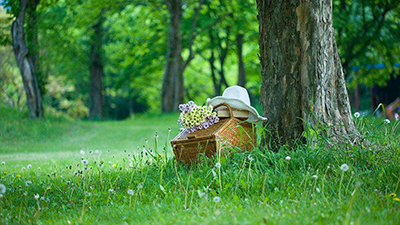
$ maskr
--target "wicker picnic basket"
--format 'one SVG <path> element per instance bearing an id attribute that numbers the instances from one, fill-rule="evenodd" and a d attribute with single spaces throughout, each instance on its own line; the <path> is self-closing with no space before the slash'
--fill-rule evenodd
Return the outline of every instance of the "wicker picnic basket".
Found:
<path id="1" fill-rule="evenodd" d="M 189 134 L 188 130 L 184 130 L 174 138 L 171 142 L 172 147 L 178 163 L 184 163 L 188 165 L 195 163 L 200 153 L 204 153 L 205 157 L 213 157 L 217 151 L 223 149 L 223 147 L 238 147 L 243 150 L 250 150 L 256 146 L 256 131 L 253 124 L 245 121 L 243 119 L 235 118 L 231 107 L 227 104 L 223 103 L 213 108 L 224 106 L 228 109 L 230 117 L 226 118 L 220 118 L 220 121 L 206 129 L 202 129 Z M 220 152 L 223 154 L 224 150 Z"/>

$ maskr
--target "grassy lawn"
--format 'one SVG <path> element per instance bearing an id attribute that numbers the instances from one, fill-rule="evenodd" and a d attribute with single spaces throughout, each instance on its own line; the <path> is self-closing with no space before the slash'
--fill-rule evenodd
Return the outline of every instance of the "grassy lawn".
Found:
<path id="1" fill-rule="evenodd" d="M 385 124 L 382 119 L 360 117 L 356 122 L 359 128 L 374 145 L 370 147 L 358 147 L 346 143 L 332 144 L 319 135 L 315 141 L 292 148 L 285 146 L 278 152 L 255 148 L 251 153 L 233 151 L 229 156 L 205 160 L 196 167 L 189 168 L 176 164 L 168 146 L 167 153 L 163 151 L 168 135 L 173 136 L 178 132 L 177 115 L 158 115 L 138 116 L 131 120 L 95 122 L 74 121 L 58 115 L 40 121 L 30 120 L 25 113 L 0 107 L 0 163 L 0 183 L 5 185 L 7 189 L 0 199 L 0 224 L 94 224 L 284 224 L 398 224 L 400 220 L 400 160 L 400 140 L 399 123 Z M 340 169 L 344 163 L 350 168 L 346 171 Z M 156 131 L 159 138 L 154 137 Z"/>
<path id="2" fill-rule="evenodd" d="M 22 113 L 15 110 L 0 107 L 0 148 L 1 158 L 7 160 L 34 160 L 51 159 L 55 160 L 64 159 L 73 156 L 82 149 L 88 151 L 102 150 L 103 152 L 109 151 L 116 155 L 121 155 L 124 149 L 131 151 L 143 146 L 146 139 L 153 139 L 156 132 L 160 139 L 165 143 L 168 133 L 168 128 L 172 129 L 171 135 L 175 135 L 178 132 L 179 126 L 176 122 L 177 114 L 165 115 L 138 116 L 131 120 L 94 122 L 86 121 L 73 121 L 61 116 L 58 117 L 50 116 L 43 121 L 32 120 L 27 117 L 26 113 Z"/>

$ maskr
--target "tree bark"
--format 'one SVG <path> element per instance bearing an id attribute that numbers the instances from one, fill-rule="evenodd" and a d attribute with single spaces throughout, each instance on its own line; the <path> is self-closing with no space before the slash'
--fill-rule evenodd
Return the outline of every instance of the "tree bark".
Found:
<path id="1" fill-rule="evenodd" d="M 93 27 L 93 33 L 91 37 L 90 50 L 90 98 L 91 102 L 90 109 L 89 118 L 93 120 L 100 119 L 103 117 L 103 90 L 102 86 L 103 68 L 102 53 L 103 23 L 103 19 L 101 16 Z"/>
<path id="2" fill-rule="evenodd" d="M 225 77 L 225 72 L 224 68 L 226 57 L 227 57 L 230 46 L 230 39 L 229 41 L 230 33 L 230 28 L 229 25 L 226 29 L 226 35 L 225 39 L 220 38 L 219 34 L 217 32 L 216 35 L 218 41 L 218 45 L 220 53 L 219 56 L 220 70 L 218 71 L 220 76 L 220 85 L 221 87 L 223 83 L 227 89 L 227 87 L 229 87 Z M 223 40 L 225 43 L 225 47 L 223 47 Z"/>
<path id="3" fill-rule="evenodd" d="M 242 53 L 243 47 L 243 34 L 237 34 L 236 37 L 237 50 L 238 62 L 238 85 L 244 87 L 245 87 L 246 81 L 246 75 L 244 66 L 243 55 L 243 51 Z"/>
<path id="4" fill-rule="evenodd" d="M 42 97 L 45 93 L 46 79 L 44 75 L 41 70 L 40 65 L 39 57 L 40 53 L 39 45 L 38 28 L 38 17 L 37 8 L 41 0 L 31 0 L 27 2 L 26 19 L 25 17 L 26 28 L 25 37 L 27 46 L 29 50 L 29 54 L 32 60 L 33 67 L 38 81 L 39 89 Z"/>
<path id="5" fill-rule="evenodd" d="M 170 31 L 168 39 L 166 61 L 162 83 L 161 98 L 161 108 L 162 112 L 169 112 L 177 110 L 178 108 L 177 104 L 183 102 L 184 95 L 183 78 L 183 70 L 182 47 L 182 39 L 180 31 L 181 22 L 182 18 L 182 0 L 166 0 L 166 2 L 170 17 Z"/>
<path id="6" fill-rule="evenodd" d="M 208 61 L 210 65 L 211 75 L 213 83 L 214 89 L 214 94 L 215 96 L 219 96 L 221 93 L 221 83 L 217 80 L 216 73 L 216 69 L 214 64 L 215 60 L 214 51 L 215 50 L 211 49 L 211 54 L 209 59 L 208 60 Z"/>
<path id="7" fill-rule="evenodd" d="M 349 100 L 345 82 L 343 70 L 335 41 L 332 19 L 332 0 L 312 0 L 308 1 L 296 0 L 257 0 L 259 27 L 259 42 L 262 77 L 261 98 L 263 113 L 269 120 L 268 127 L 271 133 L 265 140 L 274 146 L 284 144 L 293 144 L 309 126 L 319 129 L 330 127 L 325 131 L 335 140 L 343 140 L 354 141 L 359 134 L 355 127 L 350 108 Z"/>
<path id="8" fill-rule="evenodd" d="M 44 116 L 41 93 L 40 92 L 37 79 L 35 72 L 35 66 L 33 63 L 32 57 L 28 48 L 25 41 L 24 32 L 24 23 L 25 15 L 27 8 L 28 0 L 20 0 L 20 10 L 15 20 L 12 25 L 13 48 L 18 67 L 19 67 L 21 74 L 27 99 L 27 103 L 31 118 L 41 118 Z"/>

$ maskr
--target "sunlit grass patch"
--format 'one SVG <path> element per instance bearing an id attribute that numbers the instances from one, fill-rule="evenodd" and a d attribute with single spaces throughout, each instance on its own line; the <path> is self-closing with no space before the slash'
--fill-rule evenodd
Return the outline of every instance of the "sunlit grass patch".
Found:
<path id="1" fill-rule="evenodd" d="M 128 149 L 110 150 L 99 148 L 78 148 L 71 152 L 69 157 L 37 160 L 14 160 L 9 158 L 0 165 L 1 182 L 6 189 L 0 187 L 1 223 L 95 223 L 99 222 L 107 224 L 128 223 L 196 224 L 201 223 L 244 224 L 324 224 L 328 223 L 351 224 L 395 224 L 400 220 L 399 183 L 400 145 L 398 123 L 392 122 L 388 124 L 379 119 L 365 119 L 356 121 L 362 133 L 375 144 L 370 147 L 360 147 L 345 143 L 329 145 L 321 138 L 311 144 L 300 144 L 294 148 L 284 146 L 277 152 L 257 148 L 249 152 L 238 151 L 230 148 L 231 153 L 224 156 L 203 160 L 196 166 L 192 167 L 176 164 L 166 137 L 175 135 L 163 124 L 159 124 L 157 136 L 154 132 L 146 134 L 148 138 Z M 108 122 L 110 127 L 121 123 Z M 145 120 L 150 127 L 156 125 Z M 170 124 L 177 119 L 171 116 Z"/>

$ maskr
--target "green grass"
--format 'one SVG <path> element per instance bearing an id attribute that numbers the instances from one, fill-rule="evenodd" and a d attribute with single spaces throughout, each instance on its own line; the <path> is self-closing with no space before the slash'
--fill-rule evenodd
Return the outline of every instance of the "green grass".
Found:
<path id="1" fill-rule="evenodd" d="M 357 126 L 375 146 L 369 147 L 357 147 L 346 143 L 328 144 L 321 136 L 315 143 L 289 148 L 284 145 L 278 153 L 263 149 L 255 149 L 250 153 L 233 151 L 229 156 L 205 160 L 195 167 L 177 165 L 165 140 L 177 132 L 176 115 L 164 115 L 138 116 L 132 120 L 96 122 L 73 121 L 61 116 L 48 118 L 43 121 L 29 120 L 27 115 L 10 109 L 0 108 L 0 161 L 5 161 L 0 170 L 0 182 L 7 187 L 7 191 L 0 199 L 0 224 L 90 224 L 94 223 L 109 224 L 299 224 L 397 224 L 400 219 L 400 202 L 389 196 L 392 192 L 399 195 L 400 157 L 399 123 L 384 124 L 382 119 L 366 118 L 357 118 Z M 345 172 L 340 169 L 341 164 L 348 164 L 349 170 Z M 155 141 L 154 134 L 157 130 L 160 137 Z M 88 165 L 82 165 L 82 158 L 88 160 Z M 100 155 L 88 151 L 99 149 Z M 133 196 L 127 193 L 128 189 L 134 190 Z M 168 159 L 162 149 L 166 146 Z M 79 154 L 81 149 L 85 149 L 85 155 Z M 168 127 L 172 127 L 172 132 L 168 133 Z M 31 185 L 26 185 L 26 181 L 32 181 Z M 39 200 L 33 197 L 39 193 Z M 222 167 L 215 167 L 218 162 Z M 221 201 L 215 202 L 216 196 Z M 152 152 L 155 158 L 149 157 Z"/>
<path id="2" fill-rule="evenodd" d="M 124 150 L 132 150 L 136 149 L 144 144 L 146 139 L 153 138 L 157 131 L 159 139 L 165 141 L 168 128 L 171 128 L 175 135 L 178 131 L 179 127 L 175 121 L 178 116 L 174 114 L 166 115 L 149 115 L 151 116 L 140 115 L 131 120 L 94 122 L 86 121 L 73 121 L 63 116 L 55 116 L 49 115 L 43 120 L 33 120 L 28 117 L 26 113 L 0 106 L 0 151 L 2 158 L 7 160 L 17 158 L 22 160 L 29 159 L 29 160 L 36 159 L 40 160 L 45 157 L 49 159 L 59 159 L 63 157 L 69 157 L 83 149 L 87 151 L 94 150 L 100 150 L 113 152 L 115 154 L 119 154 Z"/>

